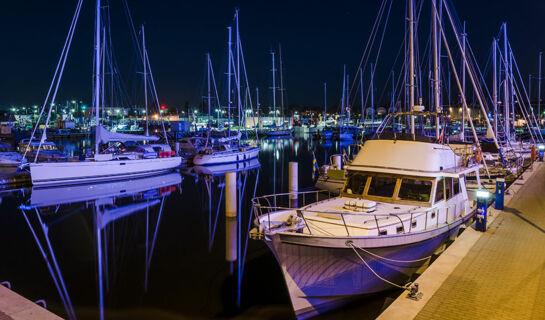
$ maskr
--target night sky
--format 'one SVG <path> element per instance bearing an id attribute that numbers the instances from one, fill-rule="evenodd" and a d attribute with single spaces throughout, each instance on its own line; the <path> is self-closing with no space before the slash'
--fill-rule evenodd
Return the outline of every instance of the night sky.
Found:
<path id="1" fill-rule="evenodd" d="M 225 69 L 227 32 L 225 27 L 230 24 L 236 7 L 240 9 L 241 34 L 251 86 L 260 88 L 262 105 L 271 104 L 270 49 L 282 44 L 285 83 L 288 103 L 322 106 L 322 83 L 328 82 L 328 105 L 336 105 L 339 100 L 343 63 L 347 64 L 348 72 L 352 76 L 358 64 L 379 6 L 380 1 L 172 1 L 129 1 L 135 25 L 145 24 L 148 51 L 160 99 L 168 106 L 199 103 L 204 91 L 203 85 L 205 52 L 211 53 L 217 79 L 221 78 Z M 28 1 L 0 1 L 1 62 L 0 67 L 0 105 L 42 104 L 74 12 L 76 1 Z M 491 40 L 498 32 L 502 21 L 508 22 L 509 35 L 526 82 L 529 73 L 537 73 L 538 52 L 545 46 L 545 1 L 525 0 L 514 1 L 504 0 L 458 0 L 456 4 L 457 15 L 466 22 L 470 42 L 482 65 L 486 60 Z M 85 0 L 80 19 L 57 101 L 75 98 L 89 101 L 91 89 L 94 1 Z M 129 83 L 135 78 L 135 57 L 121 0 L 111 0 L 111 13 L 114 47 L 124 79 Z M 384 76 L 388 74 L 402 39 L 405 1 L 394 1 L 380 61 L 376 73 L 377 101 L 385 85 Z M 421 24 L 429 27 L 429 12 Z M 429 2 L 424 7 L 429 11 Z"/>

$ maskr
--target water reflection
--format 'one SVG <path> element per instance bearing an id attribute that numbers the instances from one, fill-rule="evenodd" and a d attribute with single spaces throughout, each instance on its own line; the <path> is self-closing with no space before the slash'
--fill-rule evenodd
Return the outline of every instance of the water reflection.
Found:
<path id="1" fill-rule="evenodd" d="M 113 245 L 114 252 L 109 253 L 109 241 L 115 242 L 115 222 L 131 215 L 141 212 L 146 213 L 144 290 L 147 292 L 148 274 L 162 214 L 165 199 L 181 182 L 181 176 L 177 173 L 154 177 L 97 184 L 79 185 L 62 187 L 33 189 L 31 195 L 29 203 L 19 206 L 22 212 L 54 283 L 69 319 L 77 319 L 74 310 L 67 287 L 54 251 L 49 234 L 51 228 L 71 215 L 79 213 L 82 207 L 92 208 L 94 233 L 96 244 L 96 264 L 98 288 L 98 302 L 100 319 L 104 319 L 104 291 L 109 292 L 110 268 L 115 268 L 115 257 L 117 248 Z M 149 241 L 150 221 L 150 209 L 159 206 L 158 212 L 154 227 L 151 246 Z M 48 220 L 43 222 L 42 216 Z"/>

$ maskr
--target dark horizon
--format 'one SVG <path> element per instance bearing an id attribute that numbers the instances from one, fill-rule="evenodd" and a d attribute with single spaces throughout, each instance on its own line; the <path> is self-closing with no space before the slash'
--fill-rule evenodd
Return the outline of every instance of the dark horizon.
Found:
<path id="1" fill-rule="evenodd" d="M 145 22 L 148 52 L 161 103 L 171 107 L 183 106 L 187 102 L 197 106 L 202 96 L 206 52 L 210 52 L 219 84 L 224 63 L 227 37 L 226 26 L 231 23 L 235 8 L 239 8 L 241 35 L 252 93 L 259 87 L 261 105 L 270 105 L 270 49 L 282 44 L 285 84 L 288 104 L 323 106 L 323 82 L 328 84 L 328 107 L 339 103 L 343 64 L 346 64 L 351 80 L 358 64 L 381 1 L 370 3 L 354 3 L 350 1 L 318 1 L 311 6 L 301 2 L 278 1 L 271 3 L 240 1 L 222 1 L 214 4 L 196 3 L 170 3 L 164 1 L 151 3 L 135 2 L 129 4 L 134 22 L 137 26 Z M 37 1 L 21 2 L 2 2 L 0 25 L 3 35 L 0 105 L 42 105 L 75 9 L 76 2 L 66 1 L 62 4 Z M 455 9 L 460 19 L 467 21 L 468 39 L 483 69 L 486 62 L 491 40 L 498 32 L 503 20 L 508 23 L 509 36 L 526 84 L 530 73 L 537 74 L 538 54 L 543 48 L 545 23 L 540 16 L 545 10 L 545 4 L 527 0 L 518 1 L 515 8 L 509 0 L 483 2 L 457 1 Z M 74 99 L 90 101 L 91 91 L 93 24 L 93 1 L 85 1 L 83 7 L 66 68 L 56 102 Z M 387 77 L 403 36 L 404 3 L 394 3 L 375 78 L 377 104 L 388 101 Z M 123 77 L 129 84 L 135 77 L 135 56 L 121 2 L 111 1 L 114 48 Z M 429 21 L 425 16 L 421 22 L 424 29 L 428 27 Z M 428 34 L 421 34 L 423 43 Z"/>

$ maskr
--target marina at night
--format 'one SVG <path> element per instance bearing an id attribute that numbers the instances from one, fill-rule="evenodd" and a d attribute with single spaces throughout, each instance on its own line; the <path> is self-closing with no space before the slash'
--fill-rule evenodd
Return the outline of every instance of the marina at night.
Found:
<path id="1" fill-rule="evenodd" d="M 76 0 L 69 3 L 1 3 L 4 42 L 0 108 L 0 320 L 67 319 L 541 319 L 545 311 L 545 215 L 545 111 L 542 89 L 543 4 L 532 1 L 479 2 L 440 0 L 293 3 L 289 2 L 146 2 L 122 0 Z"/>

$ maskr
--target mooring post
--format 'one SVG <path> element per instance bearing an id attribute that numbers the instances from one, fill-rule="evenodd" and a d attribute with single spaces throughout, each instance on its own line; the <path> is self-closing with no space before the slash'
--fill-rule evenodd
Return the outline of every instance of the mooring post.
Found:
<path id="1" fill-rule="evenodd" d="M 296 162 L 289 162 L 289 191 L 290 207 L 294 208 L 297 207 L 298 201 L 298 163 Z"/>
<path id="2" fill-rule="evenodd" d="M 236 261 L 237 257 L 237 187 L 237 176 L 236 172 L 227 172 L 225 175 L 225 198 L 226 230 L 226 261 L 231 262 L 231 270 L 232 268 L 232 262 Z"/>
<path id="3" fill-rule="evenodd" d="M 340 170 L 342 169 L 342 156 L 340 154 L 336 154 L 332 156 L 333 158 L 333 164 L 335 168 L 335 169 Z"/>

